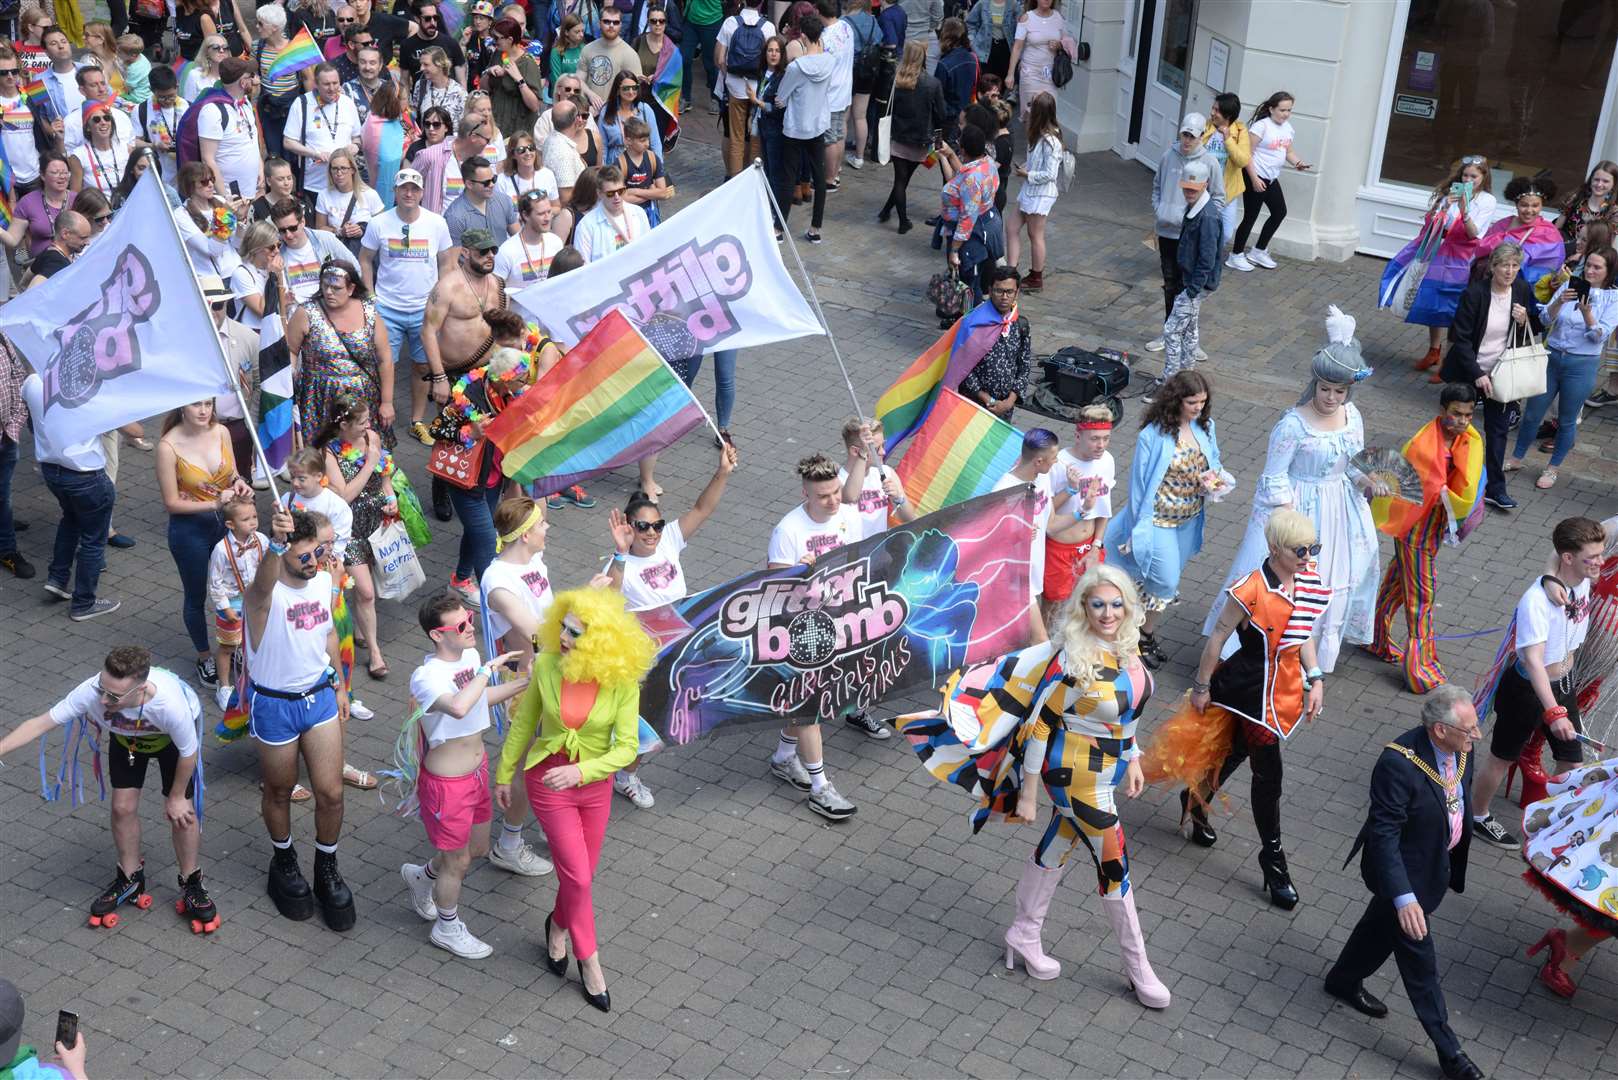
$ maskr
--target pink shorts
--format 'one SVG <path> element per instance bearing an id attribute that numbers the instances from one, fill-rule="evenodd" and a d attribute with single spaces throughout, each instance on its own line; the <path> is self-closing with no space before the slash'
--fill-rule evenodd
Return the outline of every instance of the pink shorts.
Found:
<path id="1" fill-rule="evenodd" d="M 492 821 L 491 795 L 488 759 L 486 753 L 478 768 L 464 776 L 442 777 L 430 772 L 423 766 L 418 775 L 417 792 L 421 818 L 429 840 L 435 849 L 442 851 L 457 851 L 469 843 L 473 826 Z"/>

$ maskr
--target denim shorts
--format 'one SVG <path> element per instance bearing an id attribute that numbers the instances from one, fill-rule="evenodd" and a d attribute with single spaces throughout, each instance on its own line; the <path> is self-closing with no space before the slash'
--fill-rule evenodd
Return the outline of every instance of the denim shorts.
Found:
<path id="1" fill-rule="evenodd" d="M 396 359 L 408 356 L 416 365 L 427 365 L 427 360 L 424 345 L 422 341 L 422 327 L 425 310 L 412 313 L 389 308 L 379 302 L 375 305 L 377 313 L 387 328 L 390 345 Z"/>
<path id="2" fill-rule="evenodd" d="M 830 126 L 823 136 L 823 142 L 827 145 L 841 145 L 846 139 L 846 122 L 848 109 L 847 108 L 830 112 Z"/>
<path id="3" fill-rule="evenodd" d="M 336 720 L 338 715 L 334 688 L 328 685 L 312 690 L 306 695 L 293 698 L 262 692 L 260 688 L 250 684 L 248 690 L 249 734 L 264 745 L 279 746 L 294 743 L 305 733 L 325 723 Z"/>

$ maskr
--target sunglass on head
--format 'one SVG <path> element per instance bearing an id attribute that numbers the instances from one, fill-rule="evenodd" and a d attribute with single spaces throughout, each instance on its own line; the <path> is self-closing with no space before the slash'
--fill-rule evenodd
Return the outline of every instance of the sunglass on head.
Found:
<path id="1" fill-rule="evenodd" d="M 1308 557 L 1318 556 L 1322 549 L 1322 545 L 1318 542 L 1311 545 L 1300 545 L 1291 549 L 1294 554 L 1300 559 Z"/>
<path id="2" fill-rule="evenodd" d="M 473 624 L 471 616 L 464 613 L 460 620 L 452 623 L 447 623 L 436 628 L 436 632 L 445 632 L 463 634 L 469 631 Z"/>
<path id="3" fill-rule="evenodd" d="M 637 520 L 632 522 L 633 528 L 638 532 L 653 532 L 662 533 L 666 527 L 666 519 L 658 519 L 653 521 Z"/>
<path id="4" fill-rule="evenodd" d="M 1478 155 L 1467 155 L 1460 159 L 1462 166 L 1482 166 L 1485 161 L 1485 157 Z"/>
<path id="5" fill-rule="evenodd" d="M 297 557 L 299 563 L 305 566 L 323 561 L 332 545 L 321 543 L 308 552 L 300 553 Z"/>

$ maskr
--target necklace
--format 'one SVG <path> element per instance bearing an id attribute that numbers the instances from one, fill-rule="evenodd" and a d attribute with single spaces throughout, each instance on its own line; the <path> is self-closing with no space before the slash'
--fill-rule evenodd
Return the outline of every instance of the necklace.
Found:
<path id="1" fill-rule="evenodd" d="M 480 287 L 474 280 L 463 264 L 460 268 L 463 276 L 478 302 L 481 312 L 487 311 L 488 305 L 487 295 L 489 274 L 484 276 L 484 282 Z"/>
<path id="2" fill-rule="evenodd" d="M 1462 805 L 1460 785 L 1466 771 L 1467 755 L 1464 751 L 1456 755 L 1457 763 L 1455 776 L 1449 780 L 1442 779 L 1435 769 L 1420 758 L 1414 751 L 1394 743 L 1389 743 L 1385 747 L 1402 755 L 1442 789 L 1445 795 L 1445 805 L 1448 813 L 1455 814 L 1461 810 Z"/>
<path id="3" fill-rule="evenodd" d="M 329 448 L 341 462 L 353 466 L 357 469 L 362 466 L 365 458 L 365 449 L 346 440 L 334 440 Z M 382 447 L 375 471 L 375 475 L 386 477 L 394 471 L 393 460 L 388 448 Z"/>

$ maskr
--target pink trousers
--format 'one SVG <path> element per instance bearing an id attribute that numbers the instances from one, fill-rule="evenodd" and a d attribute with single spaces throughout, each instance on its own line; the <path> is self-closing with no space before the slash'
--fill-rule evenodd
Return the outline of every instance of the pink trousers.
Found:
<path id="1" fill-rule="evenodd" d="M 592 899 L 592 884 L 610 814 L 612 795 L 611 777 L 574 788 L 557 791 L 544 786 L 542 778 L 551 768 L 571 764 L 565 754 L 556 753 L 527 771 L 524 777 L 530 804 L 547 840 L 558 879 L 552 922 L 570 934 L 572 950 L 575 957 L 588 958 L 596 952 L 597 946 Z"/>

